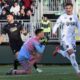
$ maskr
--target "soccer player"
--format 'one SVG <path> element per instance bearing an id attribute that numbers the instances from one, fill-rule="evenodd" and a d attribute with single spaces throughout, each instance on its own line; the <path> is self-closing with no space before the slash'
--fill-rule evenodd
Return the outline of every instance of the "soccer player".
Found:
<path id="1" fill-rule="evenodd" d="M 44 34 L 43 29 L 38 29 L 36 30 L 35 31 L 35 37 L 30 38 L 27 40 L 25 42 L 21 48 L 18 54 L 17 58 L 23 69 L 17 70 L 11 70 L 11 74 L 30 74 L 32 72 L 31 69 L 31 67 L 35 64 L 33 63 L 38 63 L 36 62 L 40 61 L 42 54 L 45 48 L 45 46 L 44 45 L 40 43 L 40 41 L 44 36 Z"/>
<path id="2" fill-rule="evenodd" d="M 4 42 L 4 36 L 2 35 L 8 34 L 9 40 L 9 44 L 12 50 L 15 57 L 14 64 L 14 69 L 17 69 L 18 65 L 18 62 L 16 58 L 19 51 L 23 43 L 23 41 L 22 41 L 20 33 L 23 33 L 25 35 L 27 33 L 23 28 L 22 24 L 21 24 L 16 21 L 14 21 L 14 17 L 12 13 L 11 13 L 7 15 L 7 18 L 8 24 L 4 26 L 2 30 L 2 34 L 0 36 L 0 43 Z M 42 72 L 42 70 L 40 70 L 37 66 L 35 62 L 34 66 L 35 68 L 38 72 Z"/>
<path id="3" fill-rule="evenodd" d="M 20 32 L 23 30 L 22 25 L 15 21 L 14 22 L 14 17 L 12 13 L 8 14 L 7 17 L 8 24 L 6 24 L 2 29 L 2 33 L 0 37 L 0 41 L 1 41 L 1 38 L 2 36 L 3 38 L 2 42 L 1 42 L 0 43 L 1 43 L 4 42 L 4 35 L 7 34 L 8 34 L 9 39 L 9 43 L 11 50 L 12 48 L 13 53 L 15 56 L 14 65 L 14 69 L 17 69 L 18 63 L 17 59 L 16 58 L 17 55 L 19 50 L 20 50 L 21 46 L 22 46 L 23 42 L 20 35 Z"/>
<path id="4" fill-rule="evenodd" d="M 65 6 L 65 13 L 60 16 L 57 21 L 53 28 L 53 32 L 52 30 L 53 34 L 53 36 L 56 36 L 58 34 L 56 32 L 59 27 L 61 27 L 61 46 L 63 46 L 64 50 L 64 51 L 59 49 L 59 47 L 55 48 L 57 49 L 55 50 L 53 55 L 54 55 L 58 54 L 56 52 L 60 53 L 60 54 L 68 59 L 71 63 L 77 74 L 80 76 L 80 72 L 78 64 L 76 60 L 76 55 L 75 57 L 76 50 L 75 49 L 76 45 L 75 41 L 76 43 L 75 38 L 75 27 L 77 27 L 79 31 L 80 34 L 80 23 L 79 22 L 76 14 L 73 14 L 73 4 L 71 3 L 67 3 Z"/>

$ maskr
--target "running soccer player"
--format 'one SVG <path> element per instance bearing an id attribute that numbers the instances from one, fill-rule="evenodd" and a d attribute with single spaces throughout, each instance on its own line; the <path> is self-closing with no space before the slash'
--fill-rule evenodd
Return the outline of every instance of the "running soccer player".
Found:
<path id="1" fill-rule="evenodd" d="M 45 48 L 45 46 L 44 45 L 40 43 L 40 40 L 44 37 L 44 33 L 42 29 L 39 29 L 35 30 L 35 37 L 33 37 L 25 41 L 25 42 L 21 48 L 18 54 L 17 58 L 23 69 L 17 70 L 11 70 L 11 73 L 9 74 L 30 74 L 32 72 L 31 69 L 31 67 L 35 64 L 33 63 L 38 63 L 36 62 L 40 61 L 42 54 Z"/>
<path id="2" fill-rule="evenodd" d="M 53 34 L 53 36 L 56 36 L 58 34 L 56 32 L 59 27 L 61 27 L 61 45 L 63 46 L 64 50 L 64 51 L 59 49 L 59 47 L 57 47 L 53 54 L 54 55 L 58 54 L 56 52 L 60 53 L 61 55 L 65 57 L 69 60 L 70 60 L 71 63 L 77 74 L 80 76 L 80 70 L 78 64 L 76 60 L 76 55 L 75 57 L 76 50 L 75 49 L 76 45 L 75 41 L 76 43 L 75 38 L 75 27 L 77 27 L 80 34 L 80 23 L 79 22 L 76 14 L 73 14 L 73 4 L 72 3 L 68 3 L 65 5 L 65 9 L 66 13 L 62 14 L 58 19 L 56 23 L 53 28 L 53 32 L 52 30 Z"/>
<path id="3" fill-rule="evenodd" d="M 25 35 L 27 33 L 25 29 L 24 31 L 22 24 L 18 23 L 20 22 L 14 21 L 14 15 L 11 13 L 7 15 L 7 18 L 8 24 L 5 25 L 2 30 L 2 34 L 0 36 L 0 45 L 3 41 L 4 43 L 4 36 L 2 35 L 8 34 L 9 40 L 9 44 L 15 57 L 14 64 L 14 69 L 17 69 L 18 65 L 18 62 L 16 58 L 18 53 L 20 49 L 23 44 L 23 42 L 21 38 L 21 35 L 19 34 L 23 33 Z M 34 67 L 37 71 L 38 72 L 42 72 L 42 70 L 38 68 L 36 63 L 35 62 Z"/>
<path id="4" fill-rule="evenodd" d="M 20 34 L 23 29 L 21 24 L 20 24 L 16 21 L 14 21 L 14 17 L 12 13 L 11 13 L 7 15 L 7 18 L 8 24 L 7 24 L 2 28 L 2 32 L 0 33 L 2 33 L 0 37 L 0 43 L 1 43 L 4 42 L 4 40 L 2 42 L 1 41 L 1 37 L 3 37 L 3 40 L 4 39 L 4 35 L 7 34 L 8 34 L 9 40 L 9 44 L 12 51 L 15 57 L 14 64 L 14 69 L 17 69 L 18 63 L 17 59 L 16 58 L 17 55 L 19 50 L 20 50 L 21 46 L 22 46 L 23 42 L 21 38 Z"/>

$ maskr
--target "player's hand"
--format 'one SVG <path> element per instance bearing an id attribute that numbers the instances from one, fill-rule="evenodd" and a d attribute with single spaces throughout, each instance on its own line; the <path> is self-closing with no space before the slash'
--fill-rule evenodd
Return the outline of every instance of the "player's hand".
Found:
<path id="1" fill-rule="evenodd" d="M 54 38 L 55 37 L 57 36 L 57 33 L 54 33 L 52 34 Z"/>
<path id="2" fill-rule="evenodd" d="M 44 38 L 40 40 L 40 43 L 45 45 L 46 44 L 48 43 L 48 40 L 45 36 Z"/>

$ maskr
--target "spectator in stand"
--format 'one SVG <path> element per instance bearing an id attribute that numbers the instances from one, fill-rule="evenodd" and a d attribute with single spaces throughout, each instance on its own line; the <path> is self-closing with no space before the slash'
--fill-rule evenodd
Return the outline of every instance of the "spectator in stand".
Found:
<path id="1" fill-rule="evenodd" d="M 21 0 L 17 0 L 17 1 L 21 7 L 22 5 L 23 7 L 23 1 Z"/>
<path id="2" fill-rule="evenodd" d="M 31 14 L 32 16 L 32 10 L 28 9 L 30 10 L 27 9 L 25 12 L 25 19 L 31 20 L 30 19 Z"/>
<path id="3" fill-rule="evenodd" d="M 32 15 L 32 10 L 28 9 L 26 11 L 25 6 L 22 6 L 20 10 L 17 18 L 20 19 L 26 19 L 30 20 L 30 16 Z"/>
<path id="4" fill-rule="evenodd" d="M 24 5 L 26 9 L 31 9 L 32 1 L 33 0 L 23 0 Z"/>
<path id="5" fill-rule="evenodd" d="M 23 5 L 25 6 L 26 12 L 28 12 L 30 15 L 32 12 L 33 1 L 31 0 L 23 0 Z"/>
<path id="6" fill-rule="evenodd" d="M 2 7 L 2 9 L 5 9 L 8 14 L 10 11 L 10 7 L 7 3 L 6 1 Z"/>
<path id="7" fill-rule="evenodd" d="M 2 0 L 0 0 L 0 16 L 2 12 Z"/>
<path id="8" fill-rule="evenodd" d="M 2 0 L 0 0 L 0 5 L 2 8 Z"/>
<path id="9" fill-rule="evenodd" d="M 6 19 L 6 17 L 7 13 L 5 9 L 3 9 L 1 14 L 0 19 Z"/>
<path id="10" fill-rule="evenodd" d="M 17 18 L 20 19 L 25 19 L 25 10 L 23 9 L 21 9 L 19 13 Z"/>
<path id="11" fill-rule="evenodd" d="M 31 11 L 30 9 L 26 11 L 27 16 L 31 16 L 32 14 L 32 9 Z"/>
<path id="12" fill-rule="evenodd" d="M 14 1 L 15 0 L 3 0 L 4 3 L 6 3 L 11 7 L 13 5 Z"/>
<path id="13" fill-rule="evenodd" d="M 13 5 L 10 9 L 10 12 L 12 12 L 16 15 L 18 15 L 18 14 L 20 10 L 20 5 L 16 2 L 15 1 Z"/>
<path id="14" fill-rule="evenodd" d="M 24 5 L 20 7 L 22 8 L 20 9 L 24 9 L 25 11 L 25 6 Z"/>

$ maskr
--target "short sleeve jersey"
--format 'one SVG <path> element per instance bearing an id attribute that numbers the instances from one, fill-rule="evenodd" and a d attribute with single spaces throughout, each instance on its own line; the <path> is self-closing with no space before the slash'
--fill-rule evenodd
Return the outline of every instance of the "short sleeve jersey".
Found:
<path id="1" fill-rule="evenodd" d="M 10 42 L 19 41 L 21 40 L 22 41 L 20 34 L 20 32 L 22 29 L 22 25 L 20 23 L 16 22 L 10 24 L 9 23 L 3 27 L 2 32 L 2 34 L 8 34 L 9 40 Z"/>

